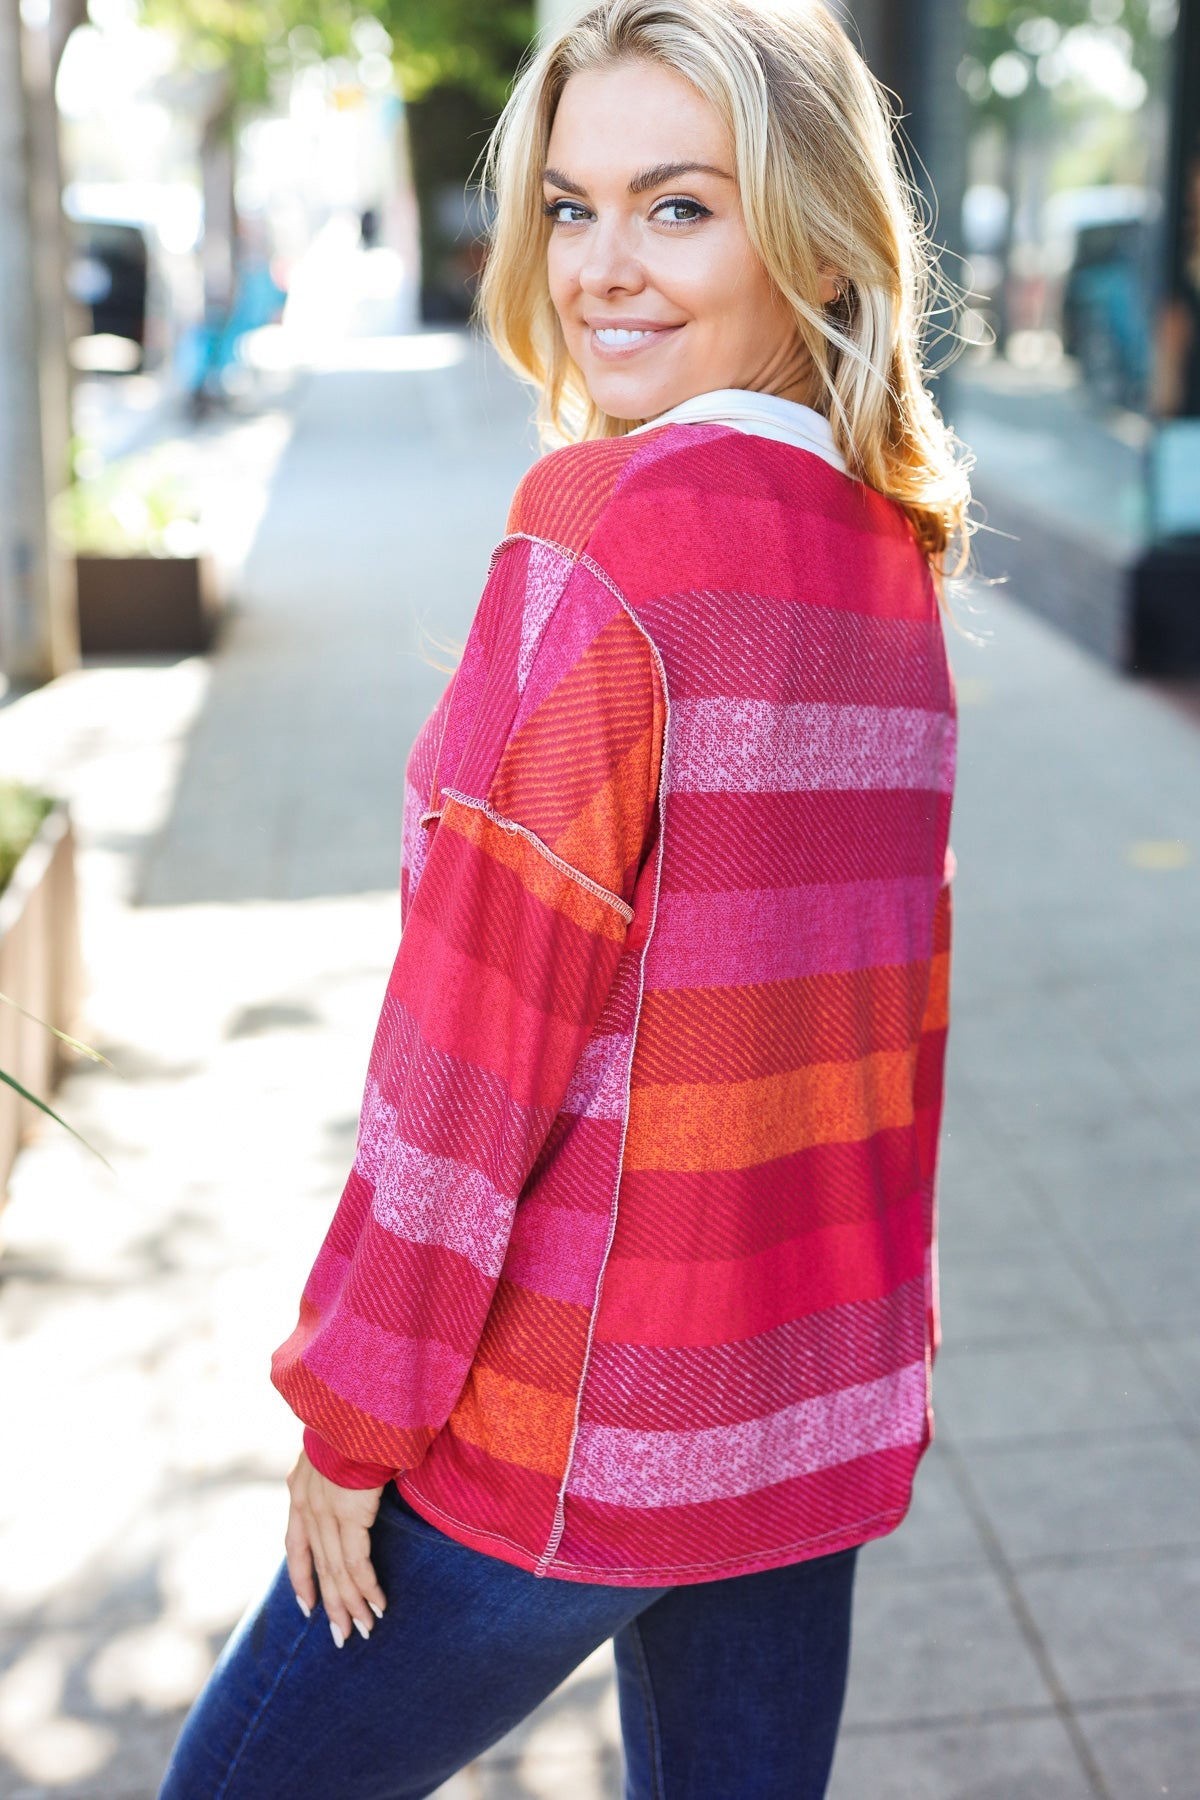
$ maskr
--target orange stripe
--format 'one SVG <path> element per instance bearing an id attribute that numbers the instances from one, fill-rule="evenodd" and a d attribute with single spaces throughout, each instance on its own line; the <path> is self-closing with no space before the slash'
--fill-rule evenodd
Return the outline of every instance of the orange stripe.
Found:
<path id="1" fill-rule="evenodd" d="M 476 1362 L 447 1423 L 454 1434 L 494 1458 L 557 1478 L 566 1466 L 575 1414 L 575 1396 L 562 1396 L 513 1380 Z"/>
<path id="2" fill-rule="evenodd" d="M 629 870 L 639 864 L 645 844 L 651 801 L 647 799 L 647 771 L 655 760 L 650 726 L 620 760 L 608 781 L 598 789 L 555 844 L 556 852 L 574 865 L 598 870 L 597 878 L 619 891 Z"/>
<path id="3" fill-rule="evenodd" d="M 923 1031 L 941 1030 L 948 1026 L 949 1014 L 950 954 L 945 950 L 932 958 L 929 995 L 922 1027 Z"/>
<path id="4" fill-rule="evenodd" d="M 587 932 L 621 943 L 626 933 L 626 921 L 615 908 L 574 878 L 560 871 L 522 832 L 505 830 L 475 806 L 458 803 L 448 796 L 439 828 L 449 829 L 516 874 L 529 893 Z"/>
<path id="5" fill-rule="evenodd" d="M 855 1062 L 816 1064 L 794 1072 L 737 1083 L 638 1087 L 632 1091 L 624 1165 L 631 1170 L 721 1170 L 749 1167 L 822 1143 L 861 1141 L 878 1131 L 911 1124 L 914 1111 L 913 1089 L 916 1047 L 904 1051 L 878 1053 Z"/>

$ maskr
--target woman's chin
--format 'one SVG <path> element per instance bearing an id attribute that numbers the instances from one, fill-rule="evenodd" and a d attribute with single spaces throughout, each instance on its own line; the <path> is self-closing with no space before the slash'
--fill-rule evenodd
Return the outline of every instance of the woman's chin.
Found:
<path id="1" fill-rule="evenodd" d="M 634 424 L 654 418 L 674 405 L 685 396 L 675 390 L 678 384 L 639 381 L 630 377 L 615 378 L 605 370 L 588 382 L 588 391 L 595 406 L 602 412 L 619 421 Z"/>

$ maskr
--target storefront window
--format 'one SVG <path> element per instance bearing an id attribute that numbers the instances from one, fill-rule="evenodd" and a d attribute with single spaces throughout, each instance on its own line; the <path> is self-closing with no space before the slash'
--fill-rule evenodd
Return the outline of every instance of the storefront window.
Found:
<path id="1" fill-rule="evenodd" d="M 1037 510 L 1056 514 L 1112 538 L 1115 550 L 1133 550 L 1153 531 L 1151 485 L 1146 478 L 1155 415 L 1164 411 L 1162 353 L 1177 0 L 1055 0 L 1033 5 L 1006 0 L 968 0 L 968 50 L 957 73 L 969 106 L 968 175 L 962 227 L 974 292 L 965 327 L 973 342 L 958 368 L 955 421 L 991 475 Z"/>

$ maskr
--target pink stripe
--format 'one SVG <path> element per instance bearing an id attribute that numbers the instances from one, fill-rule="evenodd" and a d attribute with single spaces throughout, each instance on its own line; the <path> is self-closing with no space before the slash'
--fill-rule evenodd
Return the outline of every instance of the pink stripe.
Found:
<path id="1" fill-rule="evenodd" d="M 660 896 L 659 914 L 646 965 L 646 987 L 663 989 L 738 985 L 904 964 L 927 957 L 938 878 L 904 877 L 898 879 L 722 892 L 665 892 Z"/>
<path id="2" fill-rule="evenodd" d="M 456 1252 L 487 1276 L 499 1276 L 512 1224 L 514 1201 L 500 1193 L 482 1172 L 457 1160 L 427 1153 L 402 1139 L 394 1139 L 387 1149 L 375 1189 L 372 1212 L 380 1226 L 408 1242 L 434 1245 Z"/>
<path id="3" fill-rule="evenodd" d="M 818 789 L 913 789 L 950 791 L 954 764 L 945 747 L 949 717 L 940 710 L 806 702 L 787 706 L 756 699 L 717 698 L 678 701 L 673 708 L 668 769 L 671 789 L 684 792 L 782 792 Z"/>
<path id="4" fill-rule="evenodd" d="M 436 1340 L 398 1336 L 340 1306 L 322 1325 L 303 1353 L 303 1364 L 334 1391 L 341 1400 L 398 1429 L 418 1429 L 451 1408 L 465 1381 L 471 1358 Z"/>
<path id="5" fill-rule="evenodd" d="M 518 690 L 523 691 L 528 680 L 542 636 L 570 576 L 573 564 L 560 553 L 543 544 L 534 542 L 529 548 L 517 670 Z"/>
<path id="6" fill-rule="evenodd" d="M 394 1136 L 398 1110 L 384 1099 L 374 1078 L 369 1077 L 359 1120 L 357 1144 L 353 1167 L 372 1187 L 376 1183 L 383 1167 L 385 1156 Z"/>
<path id="7" fill-rule="evenodd" d="M 535 542 L 530 549 L 531 558 L 536 555 L 547 581 L 561 577 L 559 601 L 552 614 L 552 627 L 548 624 L 522 687 L 521 701 L 509 733 L 515 735 L 585 655 L 598 633 L 619 611 L 619 602 L 583 567 L 572 562 L 551 547 Z M 560 603 L 569 583 L 571 594 L 569 605 Z M 556 563 L 559 572 L 551 574 Z"/>
<path id="8" fill-rule="evenodd" d="M 926 1368 L 922 1360 L 880 1379 L 808 1400 L 744 1424 L 678 1432 L 649 1432 L 617 1427 L 581 1425 L 568 1490 L 586 1499 L 631 1507 L 675 1506 L 736 1497 L 872 1453 L 922 1440 L 926 1422 Z"/>
<path id="9" fill-rule="evenodd" d="M 632 1047 L 631 1034 L 600 1034 L 590 1038 L 579 1057 L 560 1111 L 587 1118 L 615 1120 L 624 1117 L 629 1055 Z"/>
<path id="10" fill-rule="evenodd" d="M 609 1225 L 608 1213 L 584 1212 L 525 1199 L 518 1208 L 503 1268 L 503 1278 L 541 1296 L 591 1307 L 593 1303 Z"/>

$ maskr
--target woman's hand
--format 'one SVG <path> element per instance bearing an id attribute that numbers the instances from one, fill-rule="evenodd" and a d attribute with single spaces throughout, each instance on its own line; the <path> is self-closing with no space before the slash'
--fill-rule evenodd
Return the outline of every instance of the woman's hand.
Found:
<path id="1" fill-rule="evenodd" d="M 285 1544 L 289 1575 L 298 1603 L 307 1618 L 319 1599 L 324 1606 L 336 1647 L 342 1648 L 353 1624 L 363 1638 L 369 1637 L 375 1619 L 381 1617 L 387 1602 L 371 1564 L 369 1532 L 378 1510 L 383 1488 L 346 1489 L 321 1476 L 302 1451 L 287 1480 L 291 1501 Z M 319 1591 L 313 1576 L 314 1563 Z"/>

